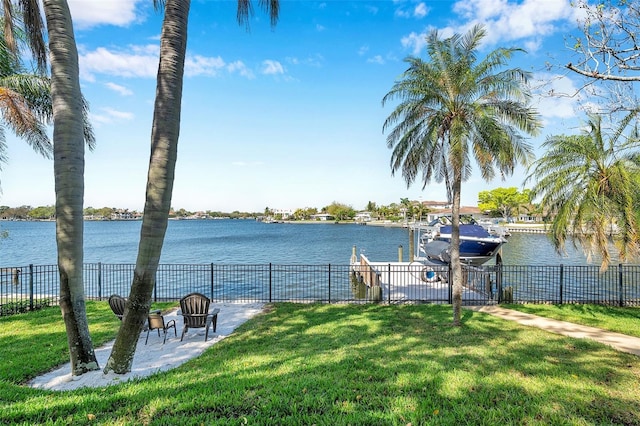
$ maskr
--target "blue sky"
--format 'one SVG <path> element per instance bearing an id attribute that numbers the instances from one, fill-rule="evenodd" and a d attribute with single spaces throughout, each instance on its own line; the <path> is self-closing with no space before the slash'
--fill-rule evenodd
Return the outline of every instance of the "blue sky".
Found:
<path id="1" fill-rule="evenodd" d="M 235 1 L 192 0 L 179 148 L 172 206 L 189 210 L 250 211 L 322 207 L 336 201 L 363 210 L 369 200 L 383 206 L 402 199 L 446 200 L 444 185 L 433 183 L 423 190 L 420 181 L 408 188 L 400 175 L 392 176 L 389 164 L 391 153 L 381 126 L 394 107 L 380 102 L 407 65 L 402 60 L 411 54 L 426 59 L 423 40 L 428 32 L 437 28 L 443 36 L 464 32 L 474 24 L 483 23 L 489 31 L 481 54 L 497 47 L 522 47 L 528 52 L 517 55 L 512 63 L 534 73 L 534 78 L 545 84 L 537 92 L 573 93 L 581 82 L 560 67 L 571 60 L 571 52 L 565 49 L 564 37 L 576 29 L 576 12 L 568 0 L 358 1 L 281 1 L 280 20 L 274 29 L 258 6 L 249 32 L 237 23 Z M 97 141 L 96 151 L 86 153 L 85 184 L 85 207 L 118 207 L 143 210 L 162 15 L 152 9 L 152 0 L 69 0 L 79 49 L 82 92 L 90 103 Z M 53 161 L 40 158 L 25 143 L 8 135 L 9 161 L 0 173 L 1 184 L 0 205 L 54 205 Z M 548 134 L 577 131 L 578 98 L 538 96 L 533 101 L 546 123 L 541 135 L 531 141 L 537 148 Z M 463 185 L 462 205 L 476 205 L 478 191 L 507 186 L 521 187 L 525 171 L 520 169 L 510 178 L 485 183 L 477 173 Z"/>

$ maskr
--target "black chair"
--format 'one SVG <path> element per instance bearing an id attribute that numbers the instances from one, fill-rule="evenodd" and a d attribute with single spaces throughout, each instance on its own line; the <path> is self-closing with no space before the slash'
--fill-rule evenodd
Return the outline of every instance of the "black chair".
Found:
<path id="1" fill-rule="evenodd" d="M 127 300 L 126 298 L 116 294 L 114 294 L 109 297 L 108 301 L 111 308 L 116 317 L 121 321 L 122 321 L 124 314 Z M 148 314 L 160 314 L 161 310 L 157 309 L 155 310 L 151 310 Z M 148 324 L 145 324 L 143 330 L 148 329 Z"/>
<path id="2" fill-rule="evenodd" d="M 210 301 L 204 294 L 196 293 L 191 293 L 184 297 L 180 300 L 181 314 L 184 319 L 184 325 L 181 337 L 181 341 L 189 328 L 205 328 L 205 342 L 208 338 L 209 328 L 211 326 L 214 333 L 216 331 L 217 321 L 217 316 L 219 312 L 219 309 L 215 309 L 209 313 Z"/>
<path id="3" fill-rule="evenodd" d="M 126 303 L 126 298 L 115 294 L 114 294 L 109 297 L 109 304 L 113 312 L 119 320 L 122 320 L 124 314 Z"/>
<path id="4" fill-rule="evenodd" d="M 148 316 L 148 325 L 147 334 L 145 342 L 145 346 L 147 344 L 150 331 L 154 329 L 158 331 L 158 335 L 160 338 L 160 330 L 163 330 L 164 336 L 163 344 L 166 343 L 167 330 L 173 328 L 175 336 L 177 337 L 176 323 L 175 320 L 170 320 L 165 323 L 163 316 L 157 313 L 153 313 Z"/>

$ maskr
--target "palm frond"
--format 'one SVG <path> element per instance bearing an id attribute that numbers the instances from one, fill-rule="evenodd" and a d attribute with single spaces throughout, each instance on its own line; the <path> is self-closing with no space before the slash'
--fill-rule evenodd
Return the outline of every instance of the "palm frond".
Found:
<path id="1" fill-rule="evenodd" d="M 250 28 L 250 20 L 254 15 L 253 5 L 251 0 L 238 0 L 237 9 L 237 20 L 240 25 L 244 25 L 248 31 Z M 280 8 L 279 0 L 259 0 L 259 6 L 269 15 L 271 27 L 275 27 L 278 21 Z"/>
<path id="2" fill-rule="evenodd" d="M 640 242 L 636 210 L 639 200 L 635 190 L 640 180 L 640 155 L 635 138 L 636 129 L 632 130 L 631 137 L 620 140 L 624 133 L 624 128 L 632 122 L 632 118 L 627 114 L 612 133 L 606 133 L 602 127 L 602 116 L 589 114 L 586 129 L 579 135 L 558 135 L 547 138 L 543 146 L 547 150 L 544 156 L 536 161 L 526 179 L 536 181 L 531 194 L 542 197 L 542 205 L 554 214 L 551 230 L 557 250 L 563 246 L 567 238 L 567 230 L 571 230 L 572 241 L 579 243 L 589 258 L 596 253 L 601 257 L 601 270 L 605 271 L 611 261 L 610 242 L 614 241 L 621 259 L 638 255 Z"/>
<path id="3" fill-rule="evenodd" d="M 9 127 L 19 137 L 23 139 L 37 152 L 50 159 L 52 151 L 52 145 L 47 134 L 45 127 L 31 109 L 29 105 L 21 95 L 11 90 L 0 87 L 0 112 L 2 116 L 4 124 Z"/>
<path id="4" fill-rule="evenodd" d="M 43 74 L 46 73 L 47 57 L 47 49 L 45 41 L 45 27 L 40 9 L 38 0 L 18 0 L 17 4 L 22 15 L 24 31 L 27 37 L 27 41 L 33 58 L 36 63 L 39 72 Z"/>

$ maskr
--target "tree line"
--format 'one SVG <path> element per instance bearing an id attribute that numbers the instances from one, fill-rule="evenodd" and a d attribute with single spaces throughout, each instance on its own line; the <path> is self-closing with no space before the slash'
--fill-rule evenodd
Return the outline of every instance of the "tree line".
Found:
<path id="1" fill-rule="evenodd" d="M 312 220 L 316 214 L 326 213 L 339 220 L 353 220 L 359 212 L 368 212 L 373 220 L 403 221 L 401 220 L 422 221 L 426 214 L 435 211 L 427 206 L 428 202 L 406 198 L 400 198 L 399 203 L 393 202 L 386 205 L 370 201 L 359 210 L 348 204 L 335 201 L 321 208 L 311 207 L 297 208 L 290 213 L 283 213 L 268 207 L 262 212 L 244 212 L 236 210 L 229 212 L 214 210 L 192 211 L 181 208 L 177 209 L 171 208 L 169 218 L 221 218 L 240 219 L 266 217 L 293 220 Z M 478 208 L 484 216 L 501 218 L 505 221 L 523 214 L 540 220 L 544 219 L 541 203 L 534 203 L 531 190 L 527 189 L 520 190 L 515 187 L 500 187 L 478 192 Z M 0 206 L 0 220 L 55 220 L 55 206 L 51 205 L 35 207 L 25 205 L 17 207 Z M 140 219 L 144 213 L 126 208 L 108 207 L 96 208 L 87 206 L 83 211 L 85 219 L 106 220 L 131 219 Z"/>
<path id="2" fill-rule="evenodd" d="M 268 207 L 262 212 L 244 212 L 236 210 L 231 212 L 227 212 L 215 210 L 193 211 L 182 208 L 176 209 L 172 208 L 169 212 L 169 218 L 228 218 L 235 219 L 256 218 L 264 216 L 279 219 L 300 220 L 311 220 L 313 216 L 322 213 L 327 213 L 339 220 L 352 220 L 359 211 L 347 203 L 334 202 L 321 208 L 311 207 L 297 208 L 291 214 L 277 211 Z M 425 213 L 429 211 L 417 201 L 412 201 L 404 198 L 398 203 L 391 203 L 387 205 L 379 205 L 371 200 L 363 209 L 368 212 L 376 219 L 397 221 L 408 217 L 413 219 L 419 211 Z M 33 207 L 26 204 L 18 207 L 0 206 L 0 220 L 55 220 L 55 205 Z M 130 210 L 126 208 L 108 207 L 96 208 L 87 206 L 83 211 L 84 219 L 95 219 L 100 220 L 141 218 L 143 213 L 137 210 Z"/>

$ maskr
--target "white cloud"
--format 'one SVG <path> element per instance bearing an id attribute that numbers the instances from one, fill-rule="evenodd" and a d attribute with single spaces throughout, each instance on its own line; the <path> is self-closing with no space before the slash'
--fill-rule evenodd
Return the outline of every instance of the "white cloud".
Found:
<path id="1" fill-rule="evenodd" d="M 185 61 L 185 75 L 189 77 L 204 75 L 213 76 L 217 75 L 219 71 L 224 69 L 226 65 L 224 60 L 220 57 L 206 57 L 199 55 L 188 55 Z"/>
<path id="2" fill-rule="evenodd" d="M 249 69 L 246 66 L 242 61 L 235 61 L 227 64 L 227 71 L 231 73 L 236 73 L 249 79 L 255 78 L 254 73 Z"/>
<path id="3" fill-rule="evenodd" d="M 80 54 L 80 73 L 82 78 L 93 81 L 95 74 L 104 74 L 125 77 L 155 77 L 157 72 L 158 62 L 158 46 L 133 46 L 129 52 L 115 51 L 102 47 L 97 48 L 93 51 Z"/>
<path id="4" fill-rule="evenodd" d="M 255 76 L 251 70 L 241 61 L 234 61 L 227 64 L 227 71 L 231 73 L 237 73 L 246 78 L 251 79 L 255 78 Z"/>
<path id="5" fill-rule="evenodd" d="M 469 0 L 467 1 L 457 1 L 453 6 L 453 12 L 466 19 L 471 20 L 475 19 L 480 20 L 485 20 L 496 14 L 502 14 L 508 7 L 508 0 Z"/>
<path id="6" fill-rule="evenodd" d="M 409 12 L 405 11 L 406 10 L 397 9 L 394 13 L 395 17 L 404 18 L 408 18 L 411 16 Z"/>
<path id="7" fill-rule="evenodd" d="M 413 32 L 406 36 L 401 39 L 401 43 L 403 47 L 411 49 L 413 54 L 417 56 L 422 50 L 426 45 L 426 38 L 431 31 L 435 29 L 434 27 L 428 27 L 421 33 Z M 447 27 L 442 29 L 438 29 L 438 33 L 440 38 L 447 38 L 451 36 L 457 32 L 453 28 Z"/>
<path id="8" fill-rule="evenodd" d="M 579 105 L 582 101 L 578 89 L 570 78 L 559 74 L 539 73 L 534 76 L 534 80 L 532 83 L 534 95 L 534 106 L 543 118 L 548 119 L 564 119 L 576 117 Z"/>
<path id="9" fill-rule="evenodd" d="M 101 109 L 104 111 L 110 116 L 114 118 L 125 120 L 132 120 L 134 117 L 134 113 L 119 111 L 112 108 L 106 107 Z"/>
<path id="10" fill-rule="evenodd" d="M 101 74 L 122 77 L 155 78 L 157 74 L 159 55 L 159 47 L 155 45 L 147 45 L 143 46 L 129 46 L 127 51 L 111 49 L 100 47 L 92 51 L 80 53 L 80 72 L 83 79 L 89 81 L 95 81 L 95 74 Z M 189 77 L 200 76 L 217 76 L 223 71 L 235 73 L 248 78 L 254 78 L 253 73 L 240 61 L 228 63 L 220 57 L 208 57 L 200 55 L 187 55 L 185 62 L 185 76 Z M 120 91 L 121 88 L 114 86 L 107 86 L 113 90 Z M 280 64 L 274 62 L 275 66 Z"/>
<path id="11" fill-rule="evenodd" d="M 111 90 L 116 92 L 124 96 L 129 96 L 133 94 L 133 91 L 123 86 L 111 82 L 107 82 L 106 84 L 105 82 L 105 86 Z"/>
<path id="12" fill-rule="evenodd" d="M 133 0 L 125 1 L 103 0 L 92 0 L 90 3 L 86 0 L 68 0 L 69 6 L 74 24 L 78 28 L 87 28 L 103 24 L 119 26 L 126 26 L 139 20 L 138 14 L 139 12 L 137 5 L 148 3 L 148 0 Z"/>
<path id="13" fill-rule="evenodd" d="M 375 56 L 368 59 L 367 58 L 367 62 L 371 63 L 380 64 L 384 64 L 385 62 L 382 56 L 380 55 L 375 55 Z"/>
<path id="14" fill-rule="evenodd" d="M 280 62 L 272 60 L 266 60 L 264 61 L 263 62 L 263 66 L 262 73 L 267 75 L 284 74 L 284 68 Z"/>
<path id="15" fill-rule="evenodd" d="M 485 25 L 486 35 L 482 43 L 490 45 L 504 42 L 517 41 L 530 52 L 534 52 L 540 49 L 543 38 L 560 32 L 566 24 L 573 25 L 580 12 L 578 8 L 572 7 L 570 0 L 551 0 L 547 1 L 535 0 L 510 1 L 506 0 L 460 0 L 454 4 L 452 10 L 462 21 L 459 25 L 451 26 L 439 29 L 440 37 L 447 37 L 456 33 L 462 34 L 468 31 L 473 25 L 480 24 Z M 424 38 L 431 29 L 427 28 L 420 34 L 414 32 L 402 38 L 401 42 L 404 47 L 412 49 L 414 55 L 418 55 L 425 45 Z"/>
<path id="16" fill-rule="evenodd" d="M 469 20 L 466 27 L 476 23 L 484 24 L 487 29 L 487 36 L 485 41 L 490 44 L 506 41 L 547 36 L 558 31 L 558 25 L 575 19 L 577 12 L 577 8 L 572 7 L 570 0 L 555 0 L 551 1 L 527 0 L 520 2 L 511 2 L 504 0 L 464 0 L 455 3 L 453 10 L 463 18 Z"/>
<path id="17" fill-rule="evenodd" d="M 528 40 L 524 42 L 524 49 L 528 52 L 534 52 L 538 51 L 541 47 L 542 46 L 542 42 L 541 38 L 535 38 L 537 39 Z"/>
<path id="18" fill-rule="evenodd" d="M 318 24 L 316 24 L 316 31 L 321 32 L 325 30 L 326 28 L 325 26 Z"/>
<path id="19" fill-rule="evenodd" d="M 403 47 L 411 49 L 414 55 L 418 55 L 421 50 L 423 49 L 426 44 L 425 36 L 426 38 L 426 33 L 421 33 L 411 32 L 409 35 L 405 36 L 401 39 L 401 43 Z"/>
<path id="20" fill-rule="evenodd" d="M 91 122 L 97 125 L 108 124 L 119 121 L 132 121 L 135 117 L 133 113 L 116 110 L 108 107 L 104 107 L 100 109 L 101 113 L 90 113 L 90 118 Z"/>
<path id="21" fill-rule="evenodd" d="M 423 2 L 419 2 L 412 9 L 408 9 L 403 7 L 405 5 L 401 5 L 394 11 L 394 15 L 399 18 L 414 18 L 421 19 L 428 15 L 430 8 Z"/>
<path id="22" fill-rule="evenodd" d="M 379 8 L 375 6 L 371 5 L 366 5 L 365 8 L 368 12 L 374 15 L 375 15 L 379 12 Z"/>
<path id="23" fill-rule="evenodd" d="M 426 3 L 421 2 L 415 7 L 414 12 L 414 17 L 419 18 L 423 18 L 428 14 L 430 10 L 425 4 Z"/>
<path id="24" fill-rule="evenodd" d="M 324 62 L 324 58 L 321 54 L 316 54 L 310 56 L 306 58 L 301 59 L 296 57 L 287 57 L 286 60 L 289 63 L 293 65 L 303 65 L 315 67 L 321 67 Z"/>

